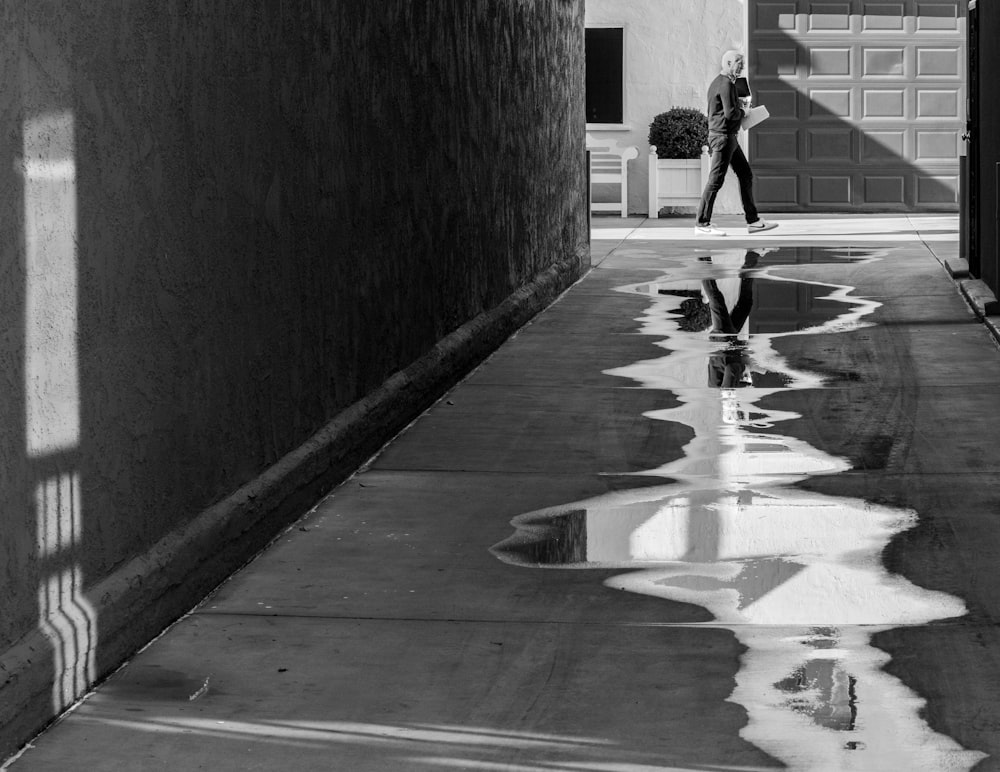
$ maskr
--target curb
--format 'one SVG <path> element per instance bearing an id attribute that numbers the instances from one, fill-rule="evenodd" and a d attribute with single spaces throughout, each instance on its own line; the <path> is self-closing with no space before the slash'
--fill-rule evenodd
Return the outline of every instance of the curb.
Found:
<path id="1" fill-rule="evenodd" d="M 53 683 L 79 672 L 88 655 L 95 655 L 98 682 L 193 608 L 331 490 L 355 472 L 381 448 L 524 325 L 585 274 L 590 267 L 589 243 L 574 255 L 547 268 L 496 307 L 474 318 L 440 340 L 423 356 L 385 381 L 379 388 L 341 412 L 313 436 L 254 479 L 163 538 L 85 592 L 97 610 L 97 638 L 74 650 L 58 673 L 52 645 L 38 627 L 0 655 L 0 763 L 72 705 L 54 704 Z"/>
<path id="2" fill-rule="evenodd" d="M 953 257 L 943 259 L 944 265 L 950 276 L 955 280 L 969 278 L 969 268 L 967 260 L 963 258 Z"/>
<path id="3" fill-rule="evenodd" d="M 982 318 L 1000 313 L 1000 305 L 991 289 L 980 279 L 963 279 L 958 282 L 961 291 L 978 316 Z"/>
<path id="4" fill-rule="evenodd" d="M 970 278 L 962 278 L 955 274 L 951 274 L 956 280 L 960 292 L 977 318 L 983 323 L 996 342 L 1000 345 L 1000 303 L 991 289 L 982 280 Z M 947 266 L 950 273 L 952 269 Z"/>

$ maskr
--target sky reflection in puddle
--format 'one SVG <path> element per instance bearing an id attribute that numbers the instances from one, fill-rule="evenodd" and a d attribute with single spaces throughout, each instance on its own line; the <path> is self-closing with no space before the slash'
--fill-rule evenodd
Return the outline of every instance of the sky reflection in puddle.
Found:
<path id="1" fill-rule="evenodd" d="M 619 288 L 650 298 L 646 312 L 637 320 L 640 333 L 657 336 L 665 355 L 608 371 L 641 387 L 671 391 L 681 405 L 644 414 L 650 419 L 681 422 L 695 431 L 683 457 L 639 474 L 669 477 L 676 483 L 616 492 L 522 515 L 512 520 L 516 533 L 492 549 L 501 560 L 524 566 L 634 569 L 605 581 L 608 587 L 704 606 L 716 619 L 708 625 L 727 627 L 746 647 L 730 700 L 746 707 L 749 720 L 740 735 L 795 770 L 968 770 L 984 757 L 931 730 L 920 715 L 925 701 L 882 669 L 890 657 L 869 644 L 876 631 L 959 616 L 966 612 L 960 599 L 923 589 L 884 569 L 879 555 L 893 536 L 916 525 L 916 512 L 798 490 L 792 484 L 809 476 L 847 471 L 849 462 L 774 431 L 775 426 L 798 415 L 758 407 L 759 399 L 782 390 L 823 388 L 822 376 L 794 369 L 772 346 L 777 337 L 845 332 L 870 325 L 867 317 L 881 304 L 850 295 L 854 288 L 771 275 L 795 251 L 728 250 L 678 264 L 654 281 Z M 875 260 L 881 254 L 829 252 L 826 260 Z"/>

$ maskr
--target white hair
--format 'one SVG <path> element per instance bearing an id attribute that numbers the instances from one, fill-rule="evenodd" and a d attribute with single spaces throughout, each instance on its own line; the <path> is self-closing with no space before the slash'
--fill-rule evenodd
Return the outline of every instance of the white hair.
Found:
<path id="1" fill-rule="evenodd" d="M 743 59 L 745 55 L 741 52 L 736 50 L 727 50 L 722 57 L 721 63 L 724 70 L 729 70 L 737 59 Z"/>

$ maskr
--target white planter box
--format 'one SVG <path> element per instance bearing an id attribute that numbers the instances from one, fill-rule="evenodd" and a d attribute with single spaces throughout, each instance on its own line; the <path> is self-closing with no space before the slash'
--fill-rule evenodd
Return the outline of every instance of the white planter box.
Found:
<path id="1" fill-rule="evenodd" d="M 707 146 L 703 146 L 701 157 L 696 159 L 657 159 L 655 146 L 650 146 L 649 161 L 649 218 L 656 219 L 660 208 L 667 206 L 698 206 L 710 168 L 710 156 Z"/>

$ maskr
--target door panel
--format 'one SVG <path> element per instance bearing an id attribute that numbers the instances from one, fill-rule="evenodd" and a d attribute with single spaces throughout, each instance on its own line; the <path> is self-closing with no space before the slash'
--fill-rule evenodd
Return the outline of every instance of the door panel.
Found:
<path id="1" fill-rule="evenodd" d="M 751 131 L 748 145 L 754 167 L 759 204 L 770 210 L 957 210 L 958 157 L 965 116 L 965 5 L 957 0 L 885 2 L 846 0 L 838 2 L 750 0 L 749 77 L 757 104 L 766 104 L 772 117 Z"/>

